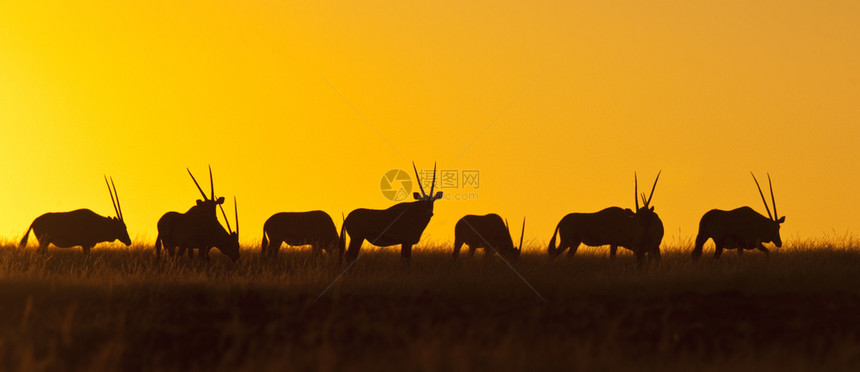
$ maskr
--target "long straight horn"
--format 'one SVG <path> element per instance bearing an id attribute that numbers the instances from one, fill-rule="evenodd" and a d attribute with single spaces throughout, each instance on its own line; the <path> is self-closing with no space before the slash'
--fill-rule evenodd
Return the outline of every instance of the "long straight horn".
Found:
<path id="1" fill-rule="evenodd" d="M 200 186 L 196 179 L 190 171 L 190 169 L 186 168 L 189 174 L 200 192 L 205 202 L 208 199 L 205 193 Z"/>
<path id="2" fill-rule="evenodd" d="M 650 204 L 651 200 L 653 196 L 654 191 L 656 187 L 657 182 L 659 179 L 659 178 L 662 171 L 661 169 L 658 173 L 658 174 L 652 187 L 651 193 L 650 194 L 647 200 L 647 202 L 645 202 L 645 207 L 647 208 Z"/>
<path id="3" fill-rule="evenodd" d="M 436 171 L 436 162 L 434 162 L 433 178 L 432 179 L 431 188 L 429 196 L 431 198 L 433 198 L 434 193 L 433 195 L 435 185 Z"/>
<path id="4" fill-rule="evenodd" d="M 211 195 L 210 199 L 215 201 L 214 185 L 212 172 L 211 165 L 209 165 L 210 184 L 211 191 Z"/>
<path id="5" fill-rule="evenodd" d="M 524 216 L 523 222 L 521 234 L 521 237 L 519 245 L 519 249 L 520 253 L 522 251 L 524 234 L 525 222 L 525 218 Z"/>
<path id="6" fill-rule="evenodd" d="M 236 234 L 238 238 L 239 235 L 239 228 L 238 211 L 236 198 L 234 195 L 234 209 L 236 229 Z"/>
<path id="7" fill-rule="evenodd" d="M 773 219 L 776 220 L 780 219 L 778 214 L 774 196 L 772 188 L 772 184 L 771 179 L 768 172 L 768 178 L 770 191 L 772 199 L 772 204 L 774 211 L 773 210 L 774 215 Z"/>
<path id="8" fill-rule="evenodd" d="M 638 212 L 640 208 L 639 207 L 639 203 L 638 182 L 638 178 L 636 172 L 634 172 L 634 191 L 635 211 Z"/>
<path id="9" fill-rule="evenodd" d="M 774 219 L 770 211 L 765 198 L 758 182 L 756 178 L 752 172 L 750 172 L 756 184 L 761 197 L 764 204 L 767 212 L 769 216 L 772 220 Z"/>
<path id="10" fill-rule="evenodd" d="M 119 197 L 113 180 L 111 176 L 110 181 L 111 185 L 113 188 L 113 193 L 116 197 L 116 207 L 118 215 L 118 218 L 123 221 L 124 221 L 124 217 L 122 211 Z"/>
<path id="11" fill-rule="evenodd" d="M 224 204 L 218 204 L 224 218 L 225 222 L 227 226 L 228 232 L 232 234 L 233 232 L 229 223 L 229 221 L 224 210 L 223 205 Z"/>
<path id="12" fill-rule="evenodd" d="M 422 184 L 422 182 L 416 168 L 414 161 L 413 162 L 413 167 L 416 177 L 416 179 L 422 195 L 424 197 L 428 196 L 427 195 L 424 191 Z"/>
<path id="13" fill-rule="evenodd" d="M 119 211 L 118 212 L 116 201 L 115 201 L 113 192 L 106 176 L 105 174 L 104 178 L 110 194 L 113 206 L 115 210 L 117 217 L 121 219 Z"/>

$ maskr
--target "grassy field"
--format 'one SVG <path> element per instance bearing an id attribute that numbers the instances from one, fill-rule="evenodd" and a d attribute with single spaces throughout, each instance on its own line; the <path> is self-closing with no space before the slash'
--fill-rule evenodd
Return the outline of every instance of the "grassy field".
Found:
<path id="1" fill-rule="evenodd" d="M 400 264 L 399 249 L 368 249 L 347 272 L 329 257 L 313 259 L 307 250 L 283 250 L 275 260 L 260 260 L 257 247 L 247 247 L 237 265 L 215 252 L 210 263 L 182 260 L 156 263 L 151 246 L 98 247 L 87 257 L 77 250 L 50 249 L 46 255 L 35 254 L 35 248 L 19 249 L 11 241 L 0 247 L 0 370 L 246 370 L 603 370 L 610 369 L 681 370 L 772 369 L 789 370 L 854 370 L 860 366 L 860 246 L 852 237 L 786 244 L 766 257 L 758 252 L 726 252 L 718 262 L 707 257 L 696 263 L 689 259 L 689 248 L 666 248 L 662 261 L 638 268 L 627 250 L 610 262 L 607 248 L 581 249 L 573 259 L 548 260 L 544 247 L 532 246 L 512 268 L 496 258 L 478 255 L 451 261 L 449 246 L 416 247 L 411 265 Z"/>

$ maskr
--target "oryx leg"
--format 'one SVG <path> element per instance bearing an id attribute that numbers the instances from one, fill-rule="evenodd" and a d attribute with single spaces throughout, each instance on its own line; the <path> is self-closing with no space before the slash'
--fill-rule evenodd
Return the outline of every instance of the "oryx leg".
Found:
<path id="1" fill-rule="evenodd" d="M 462 241 L 457 241 L 455 240 L 454 248 L 452 257 L 455 259 L 457 258 L 462 247 L 465 243 Z"/>
<path id="2" fill-rule="evenodd" d="M 579 247 L 581 243 L 580 241 L 574 241 L 569 244 L 569 250 L 567 256 L 568 258 L 572 258 L 575 254 Z M 561 253 L 561 251 L 558 252 Z"/>
<path id="3" fill-rule="evenodd" d="M 655 262 L 659 261 L 661 257 L 661 253 L 659 247 L 659 246 L 655 248 L 651 250 L 650 250 L 648 254 L 649 260 L 654 260 Z"/>
<path id="4" fill-rule="evenodd" d="M 713 258 L 715 259 L 719 259 L 722 252 L 724 248 L 724 242 L 721 240 L 717 241 L 715 241 L 715 252 Z"/>
<path id="5" fill-rule="evenodd" d="M 39 248 L 37 248 L 37 253 L 44 254 L 47 252 L 47 248 L 51 243 L 46 235 L 43 235 L 41 238 L 37 236 L 37 241 L 39 244 Z"/>
<path id="6" fill-rule="evenodd" d="M 470 258 L 473 257 L 478 247 L 477 248 L 477 244 L 474 246 L 470 245 L 469 248 L 469 252 Z M 485 249 L 486 251 L 486 248 Z"/>
<path id="7" fill-rule="evenodd" d="M 83 245 L 82 247 L 84 255 L 85 254 L 89 254 L 91 249 L 95 246 L 93 245 Z"/>
<path id="8" fill-rule="evenodd" d="M 556 255 L 553 257 L 557 257 L 559 256 L 567 249 L 571 246 L 571 242 L 569 240 L 565 239 L 562 237 L 560 240 L 559 246 L 558 247 L 553 254 Z"/>
<path id="9" fill-rule="evenodd" d="M 281 239 L 274 239 L 270 241 L 270 244 L 267 252 L 269 256 L 276 256 L 279 252 L 282 245 L 282 244 L 286 243 L 286 241 Z"/>
<path id="10" fill-rule="evenodd" d="M 703 246 L 708 239 L 710 239 L 711 238 L 703 234 L 699 234 L 696 238 L 694 250 L 692 252 L 692 257 L 697 260 L 701 257 L 702 253 Z"/>
<path id="11" fill-rule="evenodd" d="M 412 245 L 410 244 L 402 244 L 401 247 L 401 259 L 404 261 L 408 261 L 411 257 Z"/>
<path id="12" fill-rule="evenodd" d="M 634 253 L 637 265 L 637 266 L 642 264 L 644 260 L 645 252 L 645 251 L 641 249 L 637 249 Z"/>
<path id="13" fill-rule="evenodd" d="M 355 260 L 358 256 L 360 251 L 361 246 L 364 240 L 363 238 L 352 238 L 346 252 L 347 260 L 351 262 Z"/>
<path id="14" fill-rule="evenodd" d="M 760 241 L 757 248 L 757 249 L 765 253 L 765 255 L 769 255 L 769 250 L 765 247 L 764 246 Z"/>
<path id="15" fill-rule="evenodd" d="M 614 259 L 616 255 L 618 247 L 617 245 L 610 245 L 610 259 Z"/>

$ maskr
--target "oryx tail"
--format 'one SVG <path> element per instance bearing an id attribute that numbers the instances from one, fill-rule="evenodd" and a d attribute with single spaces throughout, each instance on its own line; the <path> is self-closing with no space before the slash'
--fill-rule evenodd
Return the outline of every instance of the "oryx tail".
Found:
<path id="1" fill-rule="evenodd" d="M 33 228 L 35 221 L 29 226 L 28 230 L 25 233 L 22 239 L 19 244 L 19 248 L 21 248 L 25 247 L 28 241 L 28 238 L 30 234 L 30 232 Z"/>
<path id="2" fill-rule="evenodd" d="M 557 250 L 556 243 L 556 239 L 559 229 L 561 222 L 559 222 L 554 230 L 554 232 L 551 239 L 549 243 L 548 251 L 550 255 L 553 255 L 556 251 Z"/>

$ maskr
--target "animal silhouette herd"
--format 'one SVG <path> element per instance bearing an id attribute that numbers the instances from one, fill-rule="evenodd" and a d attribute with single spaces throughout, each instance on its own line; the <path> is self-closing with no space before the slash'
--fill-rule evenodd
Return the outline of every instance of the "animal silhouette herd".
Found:
<path id="1" fill-rule="evenodd" d="M 315 256 L 324 251 L 336 254 L 340 262 L 344 256 L 351 262 L 357 259 L 364 241 L 379 247 L 401 245 L 401 259 L 409 262 L 413 245 L 418 243 L 433 214 L 434 202 L 442 198 L 443 192 L 434 193 L 436 168 L 435 164 L 429 193 L 425 193 L 417 168 L 413 165 L 420 191 L 413 194 L 415 201 L 398 203 L 384 210 L 359 208 L 345 216 L 339 234 L 331 217 L 322 211 L 276 213 L 264 223 L 261 251 L 262 256 L 275 256 L 283 243 L 291 246 L 310 245 Z M 610 245 L 610 257 L 614 259 L 618 246 L 633 251 L 637 262 L 659 259 L 661 242 L 664 234 L 663 224 L 650 202 L 661 173 L 657 174 L 649 196 L 638 192 L 638 178 L 634 173 L 634 192 L 635 210 L 612 207 L 593 213 L 571 213 L 563 217 L 554 229 L 548 248 L 549 258 L 555 258 L 567 250 L 569 258 L 574 255 L 581 244 L 592 246 Z M 225 197 L 216 197 L 212 170 L 210 166 L 210 192 L 207 196 L 189 169 L 189 174 L 203 198 L 185 212 L 167 212 L 157 221 L 156 257 L 161 258 L 163 249 L 167 256 L 193 256 L 195 248 L 200 259 L 209 260 L 209 251 L 214 247 L 235 262 L 239 259 L 239 233 L 238 206 L 234 196 L 235 232 L 231 227 L 223 207 Z M 724 249 L 737 249 L 740 255 L 745 250 L 757 249 L 767 254 L 765 243 L 773 243 L 777 248 L 782 246 L 779 230 L 786 217 L 778 215 L 770 175 L 768 180 L 773 208 L 772 215 L 757 179 L 751 172 L 768 214 L 768 218 L 746 206 L 727 211 L 714 209 L 704 214 L 700 221 L 692 257 L 698 259 L 707 240 L 712 239 L 715 244 L 714 258 L 719 258 Z M 44 253 L 51 244 L 61 248 L 81 246 L 86 254 L 98 243 L 119 240 L 127 246 L 131 244 L 114 182 L 105 178 L 117 217 L 103 217 L 88 209 L 56 213 L 45 213 L 34 220 L 20 241 L 20 247 L 26 246 L 31 229 L 39 243 L 38 252 Z M 463 216 L 456 224 L 453 257 L 457 258 L 463 245 L 468 245 L 471 256 L 479 247 L 511 262 L 520 256 L 525 228 L 524 218 L 519 244 L 515 246 L 506 220 L 496 214 Z M 220 209 L 227 226 L 226 230 L 217 219 L 216 206 Z"/>

